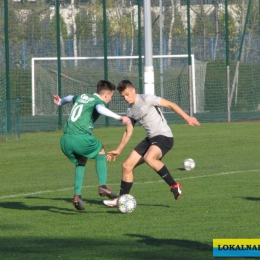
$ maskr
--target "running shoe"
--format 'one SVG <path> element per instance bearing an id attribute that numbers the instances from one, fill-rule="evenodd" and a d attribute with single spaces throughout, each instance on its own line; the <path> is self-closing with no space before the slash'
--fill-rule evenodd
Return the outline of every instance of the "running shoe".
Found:
<path id="1" fill-rule="evenodd" d="M 105 185 L 100 185 L 98 188 L 98 194 L 101 196 L 106 196 L 112 199 L 117 198 L 118 198 L 118 195 L 112 191 Z"/>
<path id="2" fill-rule="evenodd" d="M 171 190 L 171 191 L 173 194 L 176 200 L 178 200 L 182 194 L 182 187 L 179 183 L 175 183 L 177 184 L 170 186 Z"/>
<path id="3" fill-rule="evenodd" d="M 78 210 L 84 210 L 85 208 L 84 203 L 83 203 L 81 195 L 74 195 L 73 203 L 74 207 Z"/>
<path id="4" fill-rule="evenodd" d="M 104 200 L 103 202 L 106 206 L 111 207 L 116 207 L 118 203 L 118 198 L 116 198 L 112 200 Z"/>

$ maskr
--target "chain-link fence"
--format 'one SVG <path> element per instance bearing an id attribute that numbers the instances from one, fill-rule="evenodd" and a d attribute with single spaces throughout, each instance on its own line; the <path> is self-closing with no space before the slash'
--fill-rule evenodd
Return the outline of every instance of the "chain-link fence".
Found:
<path id="1" fill-rule="evenodd" d="M 6 101 L 8 100 L 4 100 L 0 101 L 0 139 L 1 141 L 10 140 L 15 140 L 20 139 L 20 104 L 19 100 L 12 100 Z"/>
<path id="2" fill-rule="evenodd" d="M 61 94 L 79 94 L 83 92 L 95 93 L 96 82 L 108 73 L 108 79 L 116 85 L 121 79 L 130 79 L 141 93 L 143 87 L 139 68 L 143 66 L 138 59 L 131 59 L 127 57 L 144 55 L 145 40 L 144 31 L 143 1 L 117 0 L 3 0 L 0 4 L 0 28 L 3 33 L 0 36 L 0 100 L 10 99 L 14 100 L 19 99 L 21 112 L 21 131 L 52 130 L 58 128 L 58 116 L 57 109 L 52 103 L 52 95 L 58 93 L 58 76 L 61 80 Z M 228 121 L 228 87 L 233 97 L 230 104 L 231 120 L 243 120 L 260 119 L 260 45 L 260 36 L 259 1 L 241 0 L 162 0 L 151 0 L 153 47 L 153 55 L 188 55 L 189 47 L 194 58 L 194 87 L 195 102 L 200 104 L 195 112 L 201 122 L 220 121 Z M 189 111 L 184 102 L 189 94 L 189 79 L 188 60 L 187 56 L 183 58 L 154 59 L 155 81 L 155 93 L 175 102 Z M 110 106 L 115 112 L 124 113 L 126 106 L 117 93 Z M 105 66 L 104 54 L 108 56 L 126 56 L 124 61 L 119 59 Z M 50 104 L 43 112 L 35 114 L 35 107 L 42 104 Z M 168 123 L 179 122 L 173 114 L 167 115 Z M 57 58 L 59 56 L 72 59 L 60 61 L 61 71 L 60 76 Z M 78 60 L 85 57 L 100 59 L 85 62 Z M 187 5 L 188 1 L 190 16 L 187 20 Z M 68 118 L 64 108 L 63 122 Z M 102 125 L 106 121 L 102 118 L 97 122 Z M 10 54 L 6 63 L 6 50 Z M 187 32 L 188 19 L 191 29 Z M 106 7 L 104 20 L 104 2 Z M 191 37 L 188 44 L 188 33 Z M 57 30 L 61 35 L 57 38 Z M 111 119 L 110 124 L 116 123 Z"/>

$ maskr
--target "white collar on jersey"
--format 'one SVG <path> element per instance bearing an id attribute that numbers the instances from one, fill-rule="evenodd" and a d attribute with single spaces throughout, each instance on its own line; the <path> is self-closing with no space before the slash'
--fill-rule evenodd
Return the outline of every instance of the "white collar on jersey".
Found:
<path id="1" fill-rule="evenodd" d="M 92 94 L 95 95 L 99 97 L 101 99 L 99 95 L 96 93 Z"/>

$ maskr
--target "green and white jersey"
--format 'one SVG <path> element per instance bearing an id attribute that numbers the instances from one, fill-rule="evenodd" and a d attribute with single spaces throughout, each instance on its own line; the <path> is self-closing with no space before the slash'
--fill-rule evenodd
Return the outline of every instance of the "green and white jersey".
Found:
<path id="1" fill-rule="evenodd" d="M 134 125 L 137 121 L 143 126 L 146 131 L 148 137 L 150 138 L 156 136 L 161 135 L 169 137 L 173 137 L 172 131 L 168 125 L 167 122 L 162 113 L 159 106 L 161 98 L 160 97 L 148 94 L 137 94 L 135 102 L 133 105 L 130 105 L 127 111 L 127 115 L 131 120 Z"/>
<path id="2" fill-rule="evenodd" d="M 81 94 L 83 95 L 73 97 L 73 104 L 74 104 L 69 117 L 68 121 L 65 123 L 64 128 L 64 133 L 67 134 L 73 135 L 92 134 L 92 133 L 94 126 L 94 122 L 98 119 L 100 114 L 96 111 L 95 106 L 99 104 L 104 106 L 107 107 L 107 104 L 103 101 L 101 100 L 97 94 Z"/>

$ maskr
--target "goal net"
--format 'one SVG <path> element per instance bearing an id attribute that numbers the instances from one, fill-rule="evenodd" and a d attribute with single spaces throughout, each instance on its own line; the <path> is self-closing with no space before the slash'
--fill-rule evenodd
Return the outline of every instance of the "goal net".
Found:
<path id="1" fill-rule="evenodd" d="M 188 55 L 158 55 L 153 57 L 154 69 L 154 78 L 155 94 L 161 96 L 178 104 L 187 112 L 190 108 L 189 83 L 189 77 L 192 77 L 193 101 L 193 113 L 204 112 L 204 88 L 206 69 L 206 63 L 195 60 L 192 54 L 192 75 L 189 76 Z M 61 60 L 61 93 L 62 97 L 73 94 L 78 95 L 84 93 L 94 93 L 96 90 L 96 85 L 97 81 L 104 78 L 104 57 L 63 57 Z M 49 58 L 32 58 L 32 115 L 53 115 L 58 114 L 58 109 L 53 102 L 53 95 L 58 93 L 58 87 L 57 80 L 58 76 L 57 69 L 57 57 L 51 57 Z M 107 64 L 108 76 L 108 80 L 117 85 L 117 83 L 124 79 L 129 79 L 138 90 L 139 82 L 139 56 L 109 56 Z M 108 107 L 116 113 L 125 114 L 127 105 L 119 95 L 116 90 L 114 96 Z M 62 114 L 69 114 L 72 105 L 67 105 L 62 108 Z"/>

